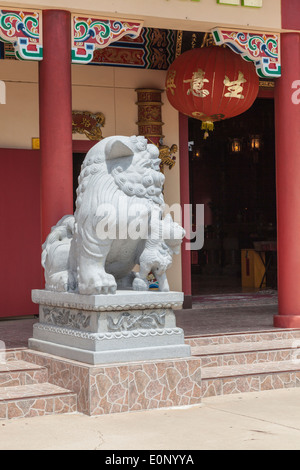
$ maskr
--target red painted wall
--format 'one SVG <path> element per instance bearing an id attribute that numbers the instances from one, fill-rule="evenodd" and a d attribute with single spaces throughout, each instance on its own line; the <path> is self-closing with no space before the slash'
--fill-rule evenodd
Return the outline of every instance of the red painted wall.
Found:
<path id="1" fill-rule="evenodd" d="M 77 140 L 73 140 L 72 145 L 73 153 L 87 153 L 95 144 L 96 146 L 97 141 Z"/>
<path id="2" fill-rule="evenodd" d="M 31 302 L 31 289 L 43 287 L 43 274 L 40 260 L 41 256 L 40 189 L 40 152 L 31 150 L 9 149 L 0 149 L 1 186 L 0 211 L 0 318 L 38 314 L 38 307 Z"/>
<path id="3" fill-rule="evenodd" d="M 269 88 L 271 89 L 260 89 L 258 94 L 258 98 L 267 99 L 274 99 L 274 88 Z"/>
<path id="4" fill-rule="evenodd" d="M 298 0 L 281 0 L 282 18 L 282 29 L 300 30 L 300 1 Z"/>

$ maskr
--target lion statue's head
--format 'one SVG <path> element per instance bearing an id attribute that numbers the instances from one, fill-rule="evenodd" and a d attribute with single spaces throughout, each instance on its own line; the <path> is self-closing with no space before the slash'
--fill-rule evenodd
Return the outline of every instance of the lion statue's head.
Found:
<path id="1" fill-rule="evenodd" d="M 89 185 L 89 182 L 92 177 L 101 174 L 104 179 L 105 175 L 112 176 L 118 188 L 129 197 L 135 196 L 139 198 L 145 198 L 151 200 L 156 204 L 163 205 L 164 203 L 162 192 L 165 177 L 160 171 L 160 165 L 159 150 L 155 145 L 147 143 L 147 139 L 141 136 L 133 136 L 131 137 L 119 136 L 104 138 L 89 151 L 83 163 L 79 179 L 79 186 L 77 192 L 77 208 L 79 207 L 85 190 Z"/>

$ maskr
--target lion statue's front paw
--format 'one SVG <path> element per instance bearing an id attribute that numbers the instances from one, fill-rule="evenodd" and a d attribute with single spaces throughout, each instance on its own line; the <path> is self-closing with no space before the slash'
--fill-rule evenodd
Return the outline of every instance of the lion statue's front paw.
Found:
<path id="1" fill-rule="evenodd" d="M 68 271 L 64 271 L 56 273 L 48 277 L 46 285 L 46 289 L 49 290 L 60 292 L 64 292 L 68 290 L 69 281 L 68 278 Z"/>
<path id="2" fill-rule="evenodd" d="M 117 289 L 117 285 L 114 277 L 112 275 L 105 273 L 97 273 L 96 275 L 85 282 L 80 282 L 78 286 L 78 290 L 80 294 L 88 295 L 109 294 L 115 294 Z"/>
<path id="3" fill-rule="evenodd" d="M 133 290 L 138 291 L 148 291 L 148 283 L 143 280 L 137 277 L 137 278 L 134 279 L 133 284 Z"/>

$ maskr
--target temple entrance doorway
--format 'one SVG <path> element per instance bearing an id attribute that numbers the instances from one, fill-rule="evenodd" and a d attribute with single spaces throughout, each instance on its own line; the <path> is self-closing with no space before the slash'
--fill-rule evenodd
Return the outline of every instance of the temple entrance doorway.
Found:
<path id="1" fill-rule="evenodd" d="M 257 99 L 252 107 L 245 113 L 237 117 L 217 123 L 213 132 L 209 132 L 209 137 L 201 127 L 201 122 L 194 119 L 189 119 L 190 198 L 194 209 L 197 204 L 204 204 L 205 218 L 205 241 L 203 250 L 192 252 L 192 296 L 248 292 L 252 293 L 268 289 L 277 290 L 276 221 L 275 147 L 274 112 L 274 99 Z"/>

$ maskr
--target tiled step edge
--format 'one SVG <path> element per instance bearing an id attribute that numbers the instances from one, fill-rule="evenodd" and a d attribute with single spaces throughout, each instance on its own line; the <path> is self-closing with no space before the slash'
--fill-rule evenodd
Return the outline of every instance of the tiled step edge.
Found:
<path id="1" fill-rule="evenodd" d="M 277 340 L 296 339 L 300 339 L 300 329 L 293 329 L 289 330 L 285 329 L 286 330 L 263 331 L 265 332 L 240 333 L 212 335 L 194 336 L 185 336 L 185 343 L 190 345 L 192 347 L 199 347 L 209 345 L 233 344 L 244 342 L 253 342 L 268 341 Z"/>
<path id="2" fill-rule="evenodd" d="M 265 362 L 276 362 L 300 360 L 300 339 L 291 339 L 287 340 L 279 340 L 255 342 L 246 343 L 246 342 L 191 347 L 191 351 L 192 355 L 201 359 L 201 367 L 215 367 L 230 366 L 246 364 L 255 364 Z"/>
<path id="3" fill-rule="evenodd" d="M 0 390 L 4 387 L 20 386 L 24 385 L 39 384 L 44 383 L 48 381 L 48 372 L 47 368 L 40 366 L 34 365 L 27 362 L 20 360 L 15 361 L 9 361 L 5 363 L 0 363 Z"/>
<path id="4" fill-rule="evenodd" d="M 6 350 L 0 349 L 0 358 L 2 362 L 2 360 L 9 361 L 21 360 L 23 356 L 23 352 L 28 348 L 20 348 L 4 349 Z"/>
<path id="5" fill-rule="evenodd" d="M 234 367 L 215 367 L 202 369 L 202 398 L 215 396 L 241 393 L 250 392 L 259 392 L 269 390 L 276 390 L 280 389 L 300 387 L 300 364 L 293 361 L 288 361 L 279 363 L 266 363 L 251 365 L 242 365 Z"/>
<path id="6" fill-rule="evenodd" d="M 39 384 L 11 387 L 4 387 L 0 389 L 0 420 L 8 419 L 25 418 L 41 416 L 56 414 L 73 413 L 77 412 L 77 395 L 63 388 L 47 383 Z"/>

